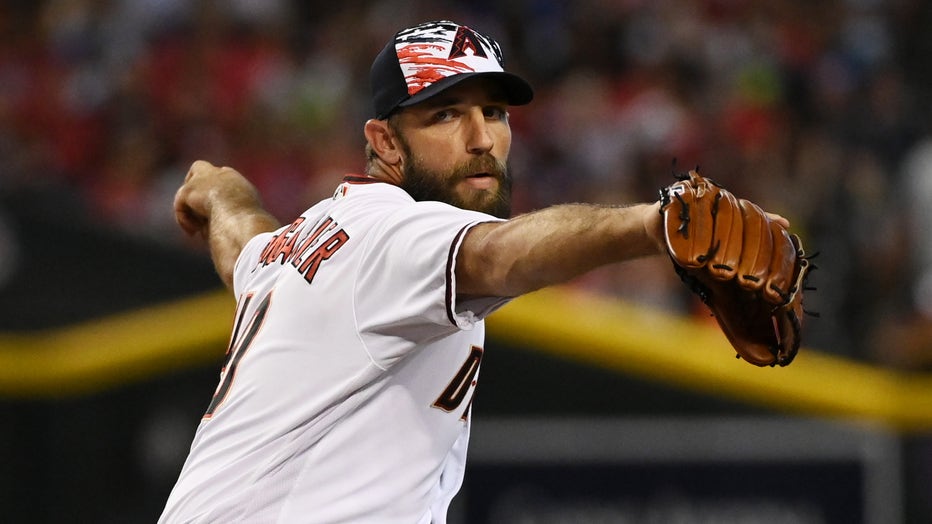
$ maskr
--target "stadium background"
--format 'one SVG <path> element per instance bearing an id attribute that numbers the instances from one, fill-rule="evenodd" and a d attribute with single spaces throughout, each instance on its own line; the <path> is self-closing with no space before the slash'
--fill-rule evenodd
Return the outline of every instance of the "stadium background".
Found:
<path id="1" fill-rule="evenodd" d="M 12 522 L 152 522 L 161 508 L 215 382 L 233 303 L 221 293 L 204 249 L 179 234 L 169 204 L 190 162 L 199 157 L 238 168 L 258 184 L 270 209 L 284 221 L 330 191 L 343 173 L 361 170 L 368 64 L 395 28 L 430 18 L 451 18 L 480 28 L 502 41 L 509 67 L 528 77 L 537 90 L 534 104 L 512 111 L 517 212 L 566 201 L 623 202 L 653 199 L 674 167 L 699 165 L 728 188 L 790 218 L 809 249 L 821 252 L 806 306 L 822 316 L 807 323 L 806 348 L 791 368 L 759 370 L 734 362 L 703 311 L 663 264 L 638 262 L 594 273 L 562 289 L 520 300 L 494 317 L 475 424 L 519 417 L 706 420 L 810 417 L 894 435 L 899 456 L 903 516 L 907 523 L 932 521 L 932 377 L 932 216 L 932 150 L 929 55 L 932 8 L 919 0 L 754 1 L 746 0 L 662 1 L 368 2 L 89 0 L 7 1 L 0 5 L 0 389 L 0 507 Z"/>

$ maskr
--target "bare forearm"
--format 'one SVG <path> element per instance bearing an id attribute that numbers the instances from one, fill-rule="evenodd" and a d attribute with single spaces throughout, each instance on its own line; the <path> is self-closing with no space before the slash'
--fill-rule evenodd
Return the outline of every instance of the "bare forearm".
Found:
<path id="1" fill-rule="evenodd" d="M 249 240 L 259 233 L 276 229 L 278 221 L 263 208 L 256 188 L 237 171 L 228 167 L 217 167 L 206 161 L 199 161 L 193 163 L 182 185 L 175 195 L 174 206 L 175 217 L 180 227 L 189 235 L 200 235 L 207 241 L 215 267 L 221 279 L 228 287 L 232 287 L 233 268 L 241 250 Z"/>
<path id="2" fill-rule="evenodd" d="M 518 217 L 506 222 L 479 225 L 472 229 L 465 239 L 457 260 L 457 292 L 466 295 L 516 296 L 551 285 L 565 282 L 601 266 L 662 252 L 660 218 L 657 204 L 642 204 L 625 207 L 613 207 L 579 204 L 568 204 L 550 208 Z"/>
<path id="3" fill-rule="evenodd" d="M 206 233 L 212 259 L 218 274 L 226 286 L 232 289 L 233 272 L 236 260 L 246 243 L 255 236 L 261 233 L 274 230 L 279 227 L 277 220 L 260 208 L 255 208 L 217 213 L 210 219 Z"/>

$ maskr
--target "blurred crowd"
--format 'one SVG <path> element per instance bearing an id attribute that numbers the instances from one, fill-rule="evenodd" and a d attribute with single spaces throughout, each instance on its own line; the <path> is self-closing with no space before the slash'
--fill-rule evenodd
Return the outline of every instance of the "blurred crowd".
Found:
<path id="1" fill-rule="evenodd" d="M 515 207 L 517 213 L 565 201 L 616 203 L 653 200 L 672 174 L 696 166 L 734 192 L 790 219 L 819 266 L 805 304 L 821 316 L 807 321 L 807 345 L 827 351 L 916 369 L 932 363 L 932 337 L 923 333 L 932 305 L 932 237 L 932 134 L 929 130 L 931 73 L 924 62 L 932 46 L 928 8 L 922 0 L 544 0 L 482 1 L 398 0 L 325 2 L 277 0 L 9 0 L 0 4 L 0 192 L 9 195 L 69 195 L 78 218 L 151 241 L 198 248 L 179 233 L 171 213 L 171 199 L 192 160 L 201 158 L 238 168 L 259 186 L 267 206 L 284 222 L 330 192 L 344 173 L 359 172 L 364 166 L 362 124 L 370 116 L 367 67 L 395 30 L 428 19 L 449 18 L 471 25 L 502 42 L 508 67 L 528 78 L 537 90 L 534 103 L 513 110 Z M 598 271 L 576 283 L 580 288 L 675 310 L 703 313 L 666 265 L 651 261 Z"/>

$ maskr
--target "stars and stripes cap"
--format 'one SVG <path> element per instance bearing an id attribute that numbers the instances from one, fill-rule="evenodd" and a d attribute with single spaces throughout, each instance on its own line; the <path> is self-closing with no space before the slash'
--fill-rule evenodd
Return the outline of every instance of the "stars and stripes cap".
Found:
<path id="1" fill-rule="evenodd" d="M 527 82 L 517 75 L 504 71 L 502 50 L 496 41 L 469 28 L 451 21 L 443 20 L 423 23 L 397 32 L 375 59 L 370 70 L 370 78 L 375 116 L 379 119 L 385 119 L 397 109 L 421 102 L 462 81 L 475 76 L 483 76 L 495 79 L 503 87 L 509 105 L 525 105 L 533 99 L 533 90 Z"/>

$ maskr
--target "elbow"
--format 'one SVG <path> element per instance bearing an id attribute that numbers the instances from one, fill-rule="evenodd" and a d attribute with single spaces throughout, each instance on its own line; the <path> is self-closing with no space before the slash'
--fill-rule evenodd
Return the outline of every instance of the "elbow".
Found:
<path id="1" fill-rule="evenodd" d="M 546 286 L 546 279 L 538 278 L 542 276 L 526 270 L 522 262 L 524 254 L 517 250 L 517 247 L 497 239 L 495 235 L 489 235 L 480 242 L 474 243 L 471 252 L 462 258 L 462 279 L 458 264 L 457 277 L 458 281 L 457 288 L 460 293 L 482 296 L 515 297 L 541 288 Z"/>
<path id="2" fill-rule="evenodd" d="M 469 230 L 458 251 L 455 268 L 457 294 L 476 296 L 497 296 L 506 297 L 520 294 L 511 289 L 514 262 L 504 255 L 508 248 L 494 233 L 497 224 L 480 224 Z"/>

